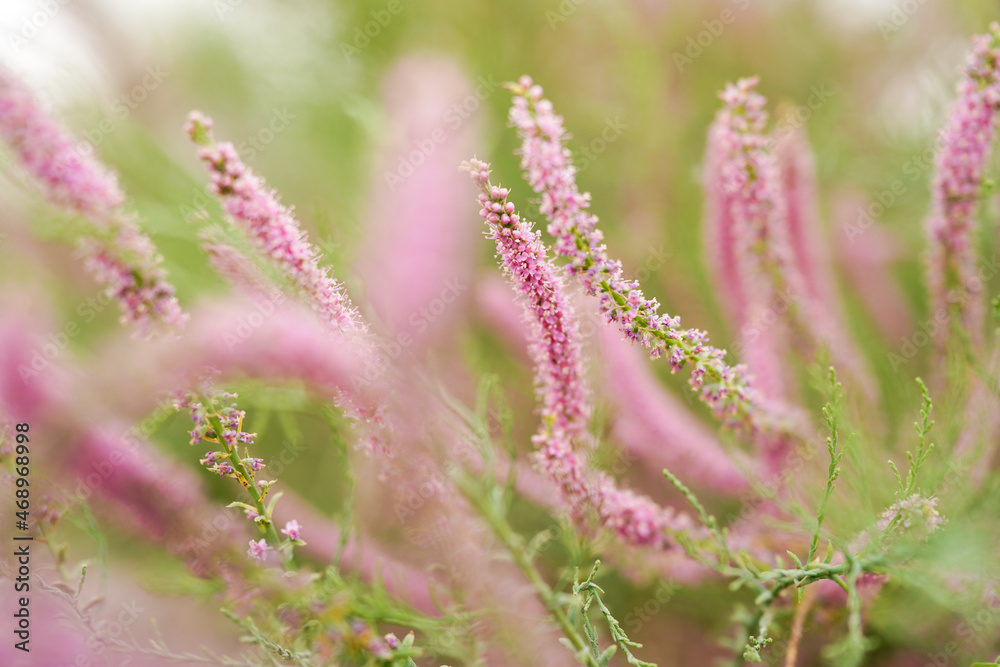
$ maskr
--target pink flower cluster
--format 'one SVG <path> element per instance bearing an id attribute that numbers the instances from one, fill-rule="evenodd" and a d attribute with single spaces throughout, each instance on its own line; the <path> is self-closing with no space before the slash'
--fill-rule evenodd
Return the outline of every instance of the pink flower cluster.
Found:
<path id="1" fill-rule="evenodd" d="M 49 201 L 59 206 L 77 212 L 97 224 L 104 224 L 126 200 L 118 185 L 115 175 L 75 146 L 67 132 L 49 117 L 28 89 L 8 70 L 0 68 L 0 131 L 5 139 L 17 153 L 26 171 L 42 183 Z"/>
<path id="2" fill-rule="evenodd" d="M 548 231 L 555 238 L 554 251 L 570 260 L 569 269 L 588 294 L 599 298 L 601 312 L 607 322 L 615 326 L 628 338 L 643 345 L 653 358 L 666 355 L 675 373 L 688 363 L 692 366 L 690 384 L 721 419 L 731 426 L 768 430 L 773 427 L 773 418 L 752 389 L 744 365 L 730 366 L 724 361 L 725 352 L 710 345 L 704 331 L 681 328 L 680 318 L 659 313 L 658 301 L 644 297 L 637 281 L 625 278 L 621 263 L 609 258 L 601 231 L 596 227 L 597 217 L 589 211 L 590 194 L 578 191 L 571 152 L 562 145 L 566 135 L 561 117 L 554 113 L 551 102 L 542 98 L 543 91 L 527 76 L 511 87 L 515 94 L 509 118 L 522 138 L 521 165 L 533 190 L 541 195 L 541 211 L 549 221 Z"/>
<path id="3" fill-rule="evenodd" d="M 895 503 L 883 512 L 877 525 L 878 530 L 884 532 L 892 526 L 908 531 L 914 531 L 918 537 L 926 537 L 945 523 L 945 519 L 940 515 L 937 509 L 937 499 L 933 497 L 923 497 L 918 494 L 913 494 L 908 497 Z"/>
<path id="4" fill-rule="evenodd" d="M 87 267 L 120 305 L 123 323 L 135 326 L 139 335 L 149 335 L 157 329 L 182 328 L 186 318 L 160 265 L 161 259 L 150 241 L 138 228 L 132 216 L 121 209 L 125 199 L 114 175 L 75 146 L 66 130 L 48 116 L 26 87 L 7 70 L 0 68 L 0 135 L 16 152 L 25 170 L 41 184 L 49 201 L 88 220 L 93 227 L 80 235 Z"/>
<path id="5" fill-rule="evenodd" d="M 602 525 L 615 532 L 630 544 L 666 548 L 671 544 L 669 537 L 673 532 L 692 527 L 687 517 L 658 506 L 649 499 L 618 488 L 610 477 L 603 474 L 590 474 L 581 458 L 571 446 L 585 431 L 589 409 L 583 382 L 576 321 L 555 267 L 547 258 L 544 244 L 529 222 L 520 219 L 508 197 L 509 190 L 489 184 L 489 166 L 481 161 L 473 160 L 463 165 L 479 188 L 480 215 L 488 222 L 487 236 L 494 240 L 502 268 L 522 301 L 530 329 L 530 349 L 535 366 L 537 390 L 542 407 L 542 426 L 534 439 L 536 465 L 558 485 L 575 519 L 583 520 L 587 508 L 596 509 Z"/>
<path id="6" fill-rule="evenodd" d="M 987 34 L 975 36 L 958 89 L 958 96 L 941 135 L 941 146 L 935 159 L 935 173 L 932 185 L 933 207 L 926 224 L 930 241 L 928 274 L 932 312 L 949 313 L 968 333 L 974 342 L 981 340 L 983 323 L 982 286 L 977 275 L 976 256 L 972 235 L 983 176 L 996 132 L 996 116 L 1000 106 L 1000 24 L 993 22 Z M 940 327 L 939 343 L 947 338 L 948 327 Z"/>
<path id="7" fill-rule="evenodd" d="M 174 402 L 175 409 L 187 409 L 195 427 L 190 432 L 190 444 L 194 445 L 205 439 L 218 441 L 230 447 L 235 447 L 239 444 L 252 444 L 256 434 L 241 432 L 242 422 L 245 417 L 245 412 L 236 408 L 235 400 L 238 395 L 222 390 L 206 388 L 206 398 L 211 405 L 205 406 L 196 394 L 177 395 Z M 221 435 L 216 433 L 209 419 L 210 416 L 218 416 L 224 430 Z"/>
<path id="8" fill-rule="evenodd" d="M 735 84 L 728 84 L 720 95 L 724 104 L 710 130 L 709 141 L 709 155 L 716 166 L 723 203 L 732 217 L 737 244 L 737 259 L 751 262 L 745 273 L 773 283 L 791 282 L 788 239 L 783 236 L 784 200 L 781 196 L 779 177 L 773 154 L 767 150 L 769 140 L 764 134 L 767 118 L 764 99 L 755 89 L 759 80 L 755 77 L 740 80 Z M 781 289 L 782 284 L 771 284 L 772 289 Z"/>
<path id="9" fill-rule="evenodd" d="M 366 333 L 367 326 L 345 293 L 342 285 L 328 275 L 328 270 L 319 265 L 320 253 L 309 241 L 290 208 L 281 203 L 277 193 L 267 187 L 265 182 L 243 163 L 233 145 L 228 142 L 215 142 L 211 135 L 212 120 L 195 110 L 189 116 L 187 130 L 192 139 L 203 145 L 198 154 L 211 176 L 211 187 L 235 225 L 243 230 L 258 250 L 278 265 L 309 301 L 316 312 L 336 331 L 347 333 Z"/>

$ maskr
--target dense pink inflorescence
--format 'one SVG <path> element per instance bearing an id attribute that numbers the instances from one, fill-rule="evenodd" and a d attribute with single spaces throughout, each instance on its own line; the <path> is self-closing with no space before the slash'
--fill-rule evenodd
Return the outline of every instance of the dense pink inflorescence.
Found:
<path id="1" fill-rule="evenodd" d="M 758 82 L 755 76 L 727 86 L 720 95 L 724 105 L 718 113 L 709 133 L 710 160 L 718 171 L 720 193 L 733 221 L 739 259 L 750 264 L 744 270 L 745 279 L 751 275 L 763 285 L 751 287 L 751 292 L 765 292 L 773 286 L 767 283 L 767 274 L 772 274 L 772 280 L 790 282 L 799 276 L 792 277 L 789 245 L 781 222 L 786 214 L 785 202 L 780 192 L 779 172 L 773 154 L 767 149 L 769 140 L 763 133 L 767 122 L 766 101 L 755 89 Z"/>
<path id="2" fill-rule="evenodd" d="M 764 134 L 767 121 L 764 98 L 756 90 L 757 78 L 748 78 L 727 86 L 720 95 L 723 104 L 709 132 L 706 182 L 710 225 L 727 226 L 715 235 L 723 247 L 709 249 L 716 254 L 716 267 L 723 265 L 722 282 L 730 302 L 739 301 L 736 314 L 743 337 L 741 347 L 762 391 L 769 397 L 783 400 L 788 372 L 784 351 L 793 335 L 810 348 L 825 345 L 837 367 L 846 369 L 870 394 L 875 388 L 835 315 L 832 280 L 818 251 L 812 159 L 804 136 L 794 131 L 775 138 Z"/>
<path id="3" fill-rule="evenodd" d="M 597 218 L 589 210 L 591 196 L 578 190 L 570 151 L 564 147 L 565 132 L 561 117 L 555 114 L 551 102 L 542 98 L 542 89 L 528 77 L 522 77 L 518 84 L 511 86 L 515 94 L 510 118 L 522 138 L 521 165 L 533 190 L 541 195 L 541 211 L 549 221 L 548 231 L 555 237 L 554 251 L 570 260 L 569 269 L 588 293 L 600 299 L 600 311 L 608 323 L 617 327 L 627 338 L 644 346 L 654 358 L 666 355 L 674 372 L 689 364 L 693 367 L 689 383 L 717 415 L 729 424 L 754 430 L 772 428 L 772 416 L 752 389 L 744 366 L 728 366 L 724 360 L 725 352 L 709 345 L 707 335 L 699 330 L 681 328 L 679 318 L 660 313 L 657 300 L 645 298 L 636 281 L 625 278 L 620 262 L 610 259 L 600 231 L 596 228 Z"/>
<path id="4" fill-rule="evenodd" d="M 589 411 L 582 375 L 576 322 L 555 266 L 547 259 L 544 245 L 530 223 L 521 220 L 512 203 L 507 201 L 509 190 L 489 184 L 489 168 L 485 163 L 474 160 L 464 165 L 480 189 L 481 216 L 485 218 L 489 227 L 487 236 L 494 240 L 502 267 L 522 301 L 530 328 L 530 348 L 534 363 L 543 424 L 533 441 L 537 448 L 535 461 L 542 471 L 557 483 L 575 518 L 584 519 L 583 510 L 588 507 L 596 509 L 602 525 L 615 532 L 630 544 L 666 548 L 670 545 L 669 534 L 691 526 L 686 517 L 660 507 L 647 498 L 617 488 L 613 480 L 604 474 L 591 474 L 579 454 L 573 450 L 572 442 L 584 434 Z"/>
<path id="5" fill-rule="evenodd" d="M 81 246 L 85 255 L 87 268 L 120 305 L 123 323 L 135 326 L 138 334 L 147 335 L 158 329 L 172 329 L 182 327 L 186 318 L 160 265 L 161 259 L 149 239 L 138 229 L 132 216 L 121 210 L 125 199 L 113 174 L 74 145 L 68 132 L 48 115 L 26 87 L 7 70 L 0 68 L 0 135 L 13 148 L 25 170 L 41 184 L 49 201 L 88 220 L 94 227 L 81 234 Z"/>
<path id="6" fill-rule="evenodd" d="M 43 184 L 48 198 L 55 204 L 77 212 L 102 225 L 126 199 L 118 185 L 115 175 L 77 147 L 65 129 L 51 119 L 26 87 L 6 69 L 0 69 L 0 131 L 7 142 L 13 147 L 26 171 Z"/>
<path id="7" fill-rule="evenodd" d="M 788 311 L 795 295 L 775 289 L 763 268 L 768 259 L 774 264 L 786 264 L 783 258 L 765 258 L 765 253 L 773 255 L 777 249 L 774 238 L 782 201 L 777 192 L 777 174 L 772 157 L 762 150 L 767 141 L 762 134 L 765 123 L 764 99 L 752 90 L 756 80 L 748 79 L 726 88 L 722 95 L 725 105 L 710 128 L 705 168 L 707 249 L 733 329 L 740 332 L 737 350 L 753 374 L 756 388 L 770 399 L 785 400 L 788 385 L 784 350 L 788 333 L 784 323 L 773 317 L 765 318 L 769 311 Z"/>
<path id="8" fill-rule="evenodd" d="M 211 176 L 211 188 L 236 226 L 242 229 L 260 252 L 274 262 L 302 292 L 317 313 L 335 330 L 346 333 L 366 333 L 367 327 L 345 293 L 342 285 L 330 277 L 327 270 L 319 265 L 320 253 L 309 241 L 290 208 L 283 205 L 276 192 L 268 188 L 265 182 L 243 163 L 233 145 L 228 142 L 215 142 L 211 135 L 212 120 L 196 111 L 190 114 L 187 129 L 192 138 L 203 145 L 198 154 Z"/>
<path id="9" fill-rule="evenodd" d="M 958 89 L 959 96 L 951 110 L 947 123 L 941 134 L 932 187 L 933 202 L 931 214 L 926 224 L 930 239 L 928 275 L 932 312 L 947 314 L 966 331 L 974 342 L 981 341 L 983 320 L 982 284 L 977 274 L 976 257 L 973 239 L 974 218 L 984 171 L 996 132 L 996 115 L 1000 105 L 1000 24 L 993 22 L 987 34 L 977 36 L 967 59 Z M 940 327 L 938 339 L 942 344 L 949 334 L 949 327 Z"/>

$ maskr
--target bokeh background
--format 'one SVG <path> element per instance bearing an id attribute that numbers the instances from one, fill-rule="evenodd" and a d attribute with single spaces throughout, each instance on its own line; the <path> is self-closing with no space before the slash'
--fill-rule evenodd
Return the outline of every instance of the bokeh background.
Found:
<path id="1" fill-rule="evenodd" d="M 407 351 L 461 390 L 474 390 L 479 374 L 497 373 L 516 414 L 531 414 L 530 370 L 522 353 L 507 343 L 488 305 L 498 297 L 492 244 L 483 239 L 473 189 L 457 171 L 458 162 L 473 155 L 493 161 L 497 180 L 510 186 L 530 219 L 538 213 L 518 175 L 515 133 L 505 126 L 510 97 L 501 84 L 528 73 L 543 86 L 572 133 L 582 190 L 589 190 L 613 254 L 642 278 L 645 290 L 723 347 L 733 344 L 705 259 L 701 173 L 706 136 L 724 83 L 757 74 L 777 123 L 805 130 L 815 154 L 823 234 L 849 327 L 876 376 L 885 411 L 906 414 L 917 403 L 912 377 L 928 371 L 931 350 L 902 351 L 928 313 L 921 263 L 935 133 L 942 127 L 968 40 L 997 16 L 997 3 L 902 0 L 565 0 L 466 2 L 455 0 L 65 0 L 5 0 L 0 7 L 0 56 L 93 151 L 117 172 L 143 227 L 157 244 L 183 304 L 229 289 L 207 263 L 196 233 L 222 218 L 205 193 L 203 172 L 182 127 L 188 111 L 197 108 L 214 117 L 217 136 L 229 140 L 291 205 L 364 312 L 390 337 L 408 333 L 416 342 Z M 43 304 L 53 322 L 79 322 L 82 332 L 68 343 L 72 356 L 86 360 L 96 342 L 118 327 L 115 306 L 80 307 L 97 293 L 74 259 L 68 225 L 5 171 L 0 231 L 18 243 L 0 241 L 0 283 Z M 67 528 L 67 538 L 83 556 L 109 559 L 111 592 L 155 607 L 166 637 L 233 649 L 237 633 L 205 602 L 212 592 L 157 547 L 146 545 L 98 514 L 104 546 L 96 549 L 85 527 Z M 342 513 L 348 486 L 341 454 L 327 447 L 328 426 L 304 394 L 248 386 L 242 397 L 266 457 L 278 456 L 289 442 L 309 444 L 308 465 L 288 465 L 280 479 L 326 515 Z M 663 665 L 707 664 L 720 651 L 712 638 L 729 628 L 729 607 L 712 587 L 671 591 L 656 624 L 639 623 L 636 636 Z M 196 469 L 182 416 L 166 415 L 152 434 L 164 455 Z M 609 591 L 609 604 L 626 612 L 656 598 L 658 588 L 621 579 Z M 663 363 L 653 369 L 699 419 L 712 422 Z M 378 489 L 362 488 L 362 515 L 377 526 Z M 527 530 L 546 526 L 548 515 L 526 504 L 519 519 Z M 893 635 L 913 639 L 903 617 L 879 629 L 890 645 Z M 45 252 L 14 252 L 30 218 L 32 244 Z M 206 478 L 205 487 L 222 501 L 232 490 Z M 437 275 L 429 293 L 411 273 Z M 983 235 L 982 251 L 992 257 L 997 238 Z M 526 440 L 535 423 L 525 418 L 518 431 Z M 993 199 L 984 208 L 995 219 Z"/>

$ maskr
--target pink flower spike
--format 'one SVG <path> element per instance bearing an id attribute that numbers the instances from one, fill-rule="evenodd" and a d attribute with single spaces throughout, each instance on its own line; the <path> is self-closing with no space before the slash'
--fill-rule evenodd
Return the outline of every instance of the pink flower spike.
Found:
<path id="1" fill-rule="evenodd" d="M 191 111 L 186 128 L 192 139 L 203 146 L 197 153 L 211 176 L 211 190 L 218 198 L 231 222 L 245 233 L 261 254 L 267 257 L 287 275 L 323 320 L 338 332 L 364 334 L 368 328 L 343 290 L 343 286 L 328 275 L 328 270 L 319 265 L 320 253 L 309 241 L 290 208 L 283 205 L 276 192 L 268 188 L 265 182 L 243 163 L 233 145 L 227 142 L 215 142 L 211 134 L 212 120 L 197 111 Z"/>
<path id="2" fill-rule="evenodd" d="M 774 236 L 776 219 L 771 214 L 778 202 L 776 173 L 770 156 L 761 152 L 751 157 L 751 152 L 762 148 L 765 142 L 761 133 L 766 120 L 763 98 L 753 91 L 754 80 L 748 79 L 727 87 L 720 97 L 727 102 L 709 131 L 704 178 L 706 194 L 706 248 L 716 281 L 733 331 L 740 332 L 735 352 L 747 365 L 759 392 L 771 400 L 786 400 L 789 370 L 786 366 L 787 323 L 775 317 L 762 333 L 764 316 L 780 307 L 783 311 L 791 308 L 797 296 L 789 291 L 776 291 L 761 265 L 759 249 L 767 247 L 767 236 Z M 752 172 L 757 178 L 747 177 Z"/>
<path id="3" fill-rule="evenodd" d="M 295 519 L 287 522 L 284 528 L 280 532 L 288 537 L 292 540 L 296 540 L 300 539 L 300 535 L 301 527 Z"/>
<path id="4" fill-rule="evenodd" d="M 990 156 L 996 131 L 996 118 L 1000 103 L 1000 69 L 997 52 L 1000 47 L 1000 23 L 990 23 L 989 32 L 975 37 L 963 70 L 963 77 L 958 85 L 958 96 L 941 135 L 932 185 L 932 210 L 926 224 L 929 241 L 927 276 L 930 293 L 932 315 L 942 314 L 968 334 L 974 345 L 982 342 L 984 320 L 982 282 L 977 274 L 975 243 L 972 237 L 984 171 Z M 954 329 L 950 325 L 938 327 L 937 342 L 943 346 Z"/>
<path id="5" fill-rule="evenodd" d="M 125 197 L 118 185 L 116 176 L 76 146 L 68 132 L 49 117 L 27 87 L 8 70 L 0 67 L 0 133 L 17 154 L 26 171 L 43 185 L 47 197 L 52 203 L 80 214 L 98 224 L 102 224 L 125 202 Z"/>
<path id="6" fill-rule="evenodd" d="M 247 553 L 248 557 L 259 563 L 263 562 L 270 547 L 263 538 L 256 542 L 252 540 L 249 543 L 249 547 Z"/>
<path id="7" fill-rule="evenodd" d="M 186 318 L 160 265 L 162 260 L 149 238 L 140 231 L 132 215 L 121 210 L 126 197 L 119 188 L 115 175 L 89 156 L 80 152 L 67 131 L 46 114 L 27 88 L 8 71 L 0 67 L 0 135 L 13 149 L 26 171 L 40 183 L 47 199 L 67 211 L 84 217 L 92 225 L 82 233 L 80 245 L 85 257 L 85 266 L 105 288 L 107 294 L 119 303 L 122 323 L 135 326 L 137 335 L 147 337 L 154 333 L 182 328 Z"/>
<path id="8" fill-rule="evenodd" d="M 692 528 L 688 518 L 661 507 L 648 498 L 617 488 L 613 480 L 605 474 L 589 472 L 582 457 L 573 450 L 573 442 L 586 438 L 586 427 L 590 412 L 583 381 L 576 319 L 563 292 L 563 284 L 557 269 L 546 257 L 546 248 L 530 222 L 522 221 L 507 198 L 509 191 L 489 183 L 489 166 L 477 159 L 461 165 L 480 189 L 480 215 L 487 221 L 487 236 L 494 240 L 502 268 L 522 302 L 529 327 L 529 348 L 535 367 L 536 387 L 541 407 L 542 425 L 532 440 L 537 450 L 533 456 L 535 465 L 557 485 L 573 519 L 581 524 L 596 513 L 603 527 L 614 532 L 630 545 L 666 549 L 673 545 L 671 534 Z"/>
<path id="9" fill-rule="evenodd" d="M 474 160 L 465 166 L 482 192 L 479 196 L 482 217 L 486 219 L 489 229 L 487 236 L 494 240 L 504 273 L 508 277 L 523 301 L 531 331 L 530 353 L 536 369 L 536 387 L 542 407 L 542 419 L 551 422 L 553 428 L 564 429 L 571 435 L 577 435 L 585 429 L 589 414 L 588 400 L 582 378 L 583 372 L 580 356 L 576 319 L 563 291 L 556 269 L 547 259 L 539 234 L 532 229 L 532 224 L 521 220 L 506 199 L 506 193 L 488 183 L 489 167 L 485 163 Z"/>
<path id="10" fill-rule="evenodd" d="M 725 352 L 709 345 L 706 334 L 698 330 L 681 328 L 679 318 L 659 313 L 659 303 L 644 296 L 637 281 L 625 279 L 621 263 L 610 258 L 595 216 L 589 212 L 590 194 L 579 192 L 571 152 L 562 144 L 566 136 L 561 117 L 555 114 L 551 102 L 542 98 L 542 90 L 527 77 L 522 77 L 519 83 L 508 86 L 515 94 L 509 117 L 522 139 L 521 166 L 532 189 L 541 195 L 541 211 L 549 221 L 548 231 L 555 237 L 554 252 L 569 259 L 569 272 L 577 278 L 587 294 L 599 299 L 599 309 L 606 323 L 619 329 L 628 339 L 645 347 L 653 358 L 666 355 L 674 373 L 689 363 L 692 369 L 689 384 L 725 424 L 751 432 L 784 429 L 782 416 L 753 391 L 744 366 L 731 367 L 724 360 Z"/>

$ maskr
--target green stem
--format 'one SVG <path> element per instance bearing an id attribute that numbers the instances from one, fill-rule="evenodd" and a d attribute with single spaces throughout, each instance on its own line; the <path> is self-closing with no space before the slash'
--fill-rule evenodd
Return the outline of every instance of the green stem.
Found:
<path id="1" fill-rule="evenodd" d="M 290 551 L 281 548 L 282 541 L 275 528 L 273 519 L 264 503 L 264 498 L 256 484 L 253 474 L 243 463 L 238 451 L 238 443 L 231 448 L 225 441 L 223 437 L 225 430 L 218 415 L 208 415 L 208 419 L 221 444 L 225 449 L 231 464 L 236 472 L 245 482 L 244 486 L 253 500 L 257 513 L 266 520 L 263 527 L 267 539 L 281 555 L 283 563 L 286 569 L 291 569 L 294 563 Z"/>
<path id="2" fill-rule="evenodd" d="M 579 657 L 584 655 L 587 667 L 598 667 L 597 663 L 588 651 L 588 644 L 579 634 L 570 622 L 555 593 L 544 580 L 527 555 L 524 548 L 524 539 L 520 536 L 482 495 L 472 482 L 463 476 L 456 476 L 456 483 L 467 499 L 486 520 L 488 524 L 513 557 L 515 563 L 532 585 L 538 596 L 562 630 Z"/>

